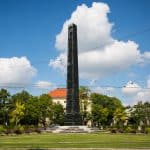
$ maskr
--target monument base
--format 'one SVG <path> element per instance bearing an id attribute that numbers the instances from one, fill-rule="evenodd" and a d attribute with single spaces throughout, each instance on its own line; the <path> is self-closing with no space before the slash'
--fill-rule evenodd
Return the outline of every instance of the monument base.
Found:
<path id="1" fill-rule="evenodd" d="M 81 116 L 79 113 L 67 113 L 65 116 L 65 120 L 64 125 L 69 126 L 82 125 L 82 121 Z"/>
<path id="2" fill-rule="evenodd" d="M 51 128 L 47 128 L 44 132 L 57 133 L 88 133 L 99 132 L 99 129 L 97 128 L 90 128 L 86 126 L 55 126 Z"/>

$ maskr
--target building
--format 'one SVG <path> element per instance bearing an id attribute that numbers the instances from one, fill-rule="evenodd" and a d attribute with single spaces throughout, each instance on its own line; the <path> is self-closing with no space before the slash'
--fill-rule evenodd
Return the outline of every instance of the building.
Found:
<path id="1" fill-rule="evenodd" d="M 66 103 L 67 93 L 67 89 L 65 88 L 58 88 L 56 89 L 55 89 L 49 92 L 48 94 L 51 96 L 54 103 L 58 103 L 62 105 L 64 108 L 65 110 L 66 108 Z M 90 100 L 87 100 L 86 103 L 87 107 L 86 105 L 87 108 L 86 108 L 88 112 L 91 112 L 91 104 Z M 85 109 L 83 107 L 85 106 L 82 104 L 85 104 L 84 100 L 80 100 L 80 105 L 83 105 L 79 107 L 82 109 Z"/>
<path id="2" fill-rule="evenodd" d="M 55 89 L 49 92 L 48 94 L 51 96 L 54 103 L 58 103 L 62 105 L 64 108 L 65 110 L 66 108 L 66 103 L 67 89 L 65 88 L 59 88 Z"/>
<path id="3" fill-rule="evenodd" d="M 58 103 L 62 105 L 64 108 L 65 111 L 66 109 L 66 103 L 67 93 L 67 89 L 65 88 L 58 88 L 56 89 L 55 89 L 49 92 L 48 94 L 51 96 L 54 103 Z M 91 113 L 91 101 L 89 100 L 80 100 L 80 110 L 81 112 L 85 111 L 84 112 L 86 111 L 87 113 Z M 86 124 L 89 126 L 91 126 L 91 122 L 89 119 L 87 122 L 86 120 Z"/>

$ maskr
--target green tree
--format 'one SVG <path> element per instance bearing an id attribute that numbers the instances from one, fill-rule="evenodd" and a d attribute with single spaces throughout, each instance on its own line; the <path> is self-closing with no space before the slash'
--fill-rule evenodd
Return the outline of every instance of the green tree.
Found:
<path id="1" fill-rule="evenodd" d="M 21 124 L 31 125 L 35 125 L 42 124 L 42 125 L 45 129 L 47 125 L 46 122 L 46 118 L 50 118 L 48 119 L 52 120 L 52 101 L 51 97 L 47 94 L 43 94 L 38 97 L 34 96 L 30 96 L 29 100 L 25 103 L 25 113 L 24 117 L 21 122 L 23 123 Z"/>
<path id="2" fill-rule="evenodd" d="M 113 121 L 114 116 L 114 112 L 115 112 L 117 108 L 123 108 L 123 106 L 120 100 L 114 97 L 110 97 L 105 95 L 103 95 L 96 93 L 92 93 L 90 97 L 90 98 L 92 102 L 92 119 L 94 124 L 103 125 L 105 128 L 105 126 L 109 126 Z M 95 111 L 97 110 L 98 112 Z"/>
<path id="3" fill-rule="evenodd" d="M 24 119 L 25 113 L 25 102 L 26 104 L 29 100 L 31 96 L 28 92 L 23 90 L 23 91 L 17 93 L 13 95 L 12 95 L 11 99 L 11 103 L 10 114 L 11 119 L 10 119 L 12 123 L 16 124 L 15 125 L 19 124 L 23 124 L 22 123 Z"/>
<path id="4" fill-rule="evenodd" d="M 40 123 L 44 126 L 45 129 L 46 127 L 46 118 L 47 118 L 51 119 L 52 117 L 52 98 L 47 94 L 42 94 L 38 99 L 38 103 L 39 107 L 38 105 L 39 111 L 39 119 Z"/>
<path id="5" fill-rule="evenodd" d="M 25 125 L 38 125 L 39 121 L 40 112 L 39 105 L 38 97 L 34 96 L 31 96 L 29 100 L 25 103 L 25 111 L 24 118 L 22 118 L 21 123 Z"/>
<path id="6" fill-rule="evenodd" d="M 109 112 L 108 108 L 104 108 L 100 105 L 96 104 L 92 104 L 92 120 L 94 124 L 94 126 L 102 127 L 103 126 L 104 128 L 107 123 L 107 121 L 108 117 L 107 119 Z"/>
<path id="7" fill-rule="evenodd" d="M 131 114 L 129 119 L 129 123 L 132 124 L 136 129 L 139 125 L 140 126 L 144 129 L 145 127 L 150 126 L 150 103 L 148 102 L 143 103 L 142 101 L 140 102 L 139 102 L 135 105 L 133 106 L 131 110 Z"/>
<path id="8" fill-rule="evenodd" d="M 80 86 L 79 90 L 79 94 L 80 106 L 80 110 L 82 118 L 83 123 L 85 126 L 87 122 L 90 118 L 90 112 L 88 111 L 88 107 L 91 107 L 90 94 L 90 89 L 88 87 L 84 86 Z"/>
<path id="9" fill-rule="evenodd" d="M 24 112 L 25 108 L 23 103 L 22 105 L 20 101 L 16 101 L 15 105 L 15 109 L 11 111 L 13 112 L 10 113 L 11 118 L 10 122 L 14 124 L 15 126 L 19 125 L 20 121 L 23 117 L 24 116 Z"/>
<path id="10" fill-rule="evenodd" d="M 114 118 L 113 118 L 116 126 L 119 128 L 122 128 L 124 126 L 125 122 L 127 119 L 127 112 L 126 114 L 125 109 L 121 108 L 117 108 L 114 113 Z"/>
<path id="11" fill-rule="evenodd" d="M 0 124 L 7 125 L 8 121 L 9 123 L 9 118 L 8 114 L 10 107 L 10 93 L 5 89 L 1 89 L 0 92 Z"/>
<path id="12" fill-rule="evenodd" d="M 21 104 L 24 104 L 29 100 L 31 96 L 28 92 L 23 90 L 23 91 L 20 92 L 13 95 L 12 98 L 12 103 L 15 104 L 17 102 L 21 102 Z"/>
<path id="13" fill-rule="evenodd" d="M 59 104 L 53 104 L 52 109 L 52 122 L 55 124 L 63 125 L 64 123 L 64 109 L 62 105 L 58 103 Z"/>

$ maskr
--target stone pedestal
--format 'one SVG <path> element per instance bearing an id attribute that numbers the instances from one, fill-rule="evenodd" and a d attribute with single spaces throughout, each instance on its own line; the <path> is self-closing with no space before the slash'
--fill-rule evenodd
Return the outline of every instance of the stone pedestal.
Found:
<path id="1" fill-rule="evenodd" d="M 58 126 L 53 129 L 52 128 L 48 130 L 51 132 L 54 133 L 89 133 L 96 132 L 100 131 L 97 129 L 89 128 L 86 126 Z"/>
<path id="2" fill-rule="evenodd" d="M 77 125 L 81 125 L 81 115 L 78 113 L 70 113 L 72 114 L 67 113 L 65 117 L 65 125 L 66 125 L 70 126 L 68 125 L 72 126 Z"/>

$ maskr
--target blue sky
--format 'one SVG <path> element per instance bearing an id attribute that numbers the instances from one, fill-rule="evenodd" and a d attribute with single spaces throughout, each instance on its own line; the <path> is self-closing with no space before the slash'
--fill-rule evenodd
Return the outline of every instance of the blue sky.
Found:
<path id="1" fill-rule="evenodd" d="M 111 0 L 96 1 L 88 0 L 82 0 L 78 1 L 72 0 L 10 0 L 0 0 L 0 68 L 0 84 L 8 86 L 28 83 L 33 86 L 40 86 L 40 90 L 34 87 L 26 88 L 35 95 L 43 92 L 47 92 L 51 87 L 51 85 L 55 86 L 66 85 L 66 78 L 64 73 L 62 73 L 61 66 L 57 62 L 59 59 L 61 54 L 66 55 L 66 50 L 61 47 L 62 43 L 66 44 L 62 38 L 66 36 L 66 31 L 62 28 L 67 19 L 69 22 L 77 19 L 74 17 L 70 18 L 73 12 L 77 15 L 81 16 L 82 11 L 86 11 L 91 10 L 93 14 L 98 14 L 102 13 L 103 20 L 98 16 L 91 17 L 90 12 L 83 15 L 88 15 L 83 18 L 78 17 L 77 22 L 79 25 L 78 36 L 83 35 L 82 31 L 80 32 L 80 26 L 84 28 L 84 18 L 85 18 L 90 29 L 94 26 L 94 23 L 99 23 L 99 28 L 104 26 L 104 32 L 98 29 L 98 33 L 95 28 L 94 27 L 93 33 L 89 31 L 89 39 L 87 39 L 92 57 L 89 57 L 89 53 L 87 53 L 87 43 L 82 39 L 81 48 L 86 49 L 82 54 L 79 43 L 79 50 L 81 62 L 80 77 L 80 85 L 89 85 L 94 86 L 93 90 L 113 96 L 116 96 L 122 99 L 123 103 L 131 104 L 138 100 L 149 100 L 150 96 L 144 88 L 149 88 L 150 84 L 150 74 L 149 67 L 150 53 L 149 42 L 150 28 L 150 0 L 117 0 L 119 1 Z M 111 55 L 113 48 L 119 49 L 121 46 L 120 53 L 122 49 L 127 55 L 124 60 L 124 56 L 120 61 L 125 60 L 119 65 L 113 64 L 114 66 L 110 63 L 111 61 L 115 62 L 114 58 L 109 61 L 110 56 L 115 57 L 118 55 Z M 98 60 L 102 57 L 100 55 L 96 63 L 96 58 L 93 51 L 101 55 L 103 50 L 104 52 L 108 51 L 108 62 Z M 103 42 L 104 48 L 100 48 L 95 51 L 93 45 L 97 45 L 101 47 L 101 41 Z M 118 41 L 110 47 L 108 46 L 110 41 Z M 83 61 L 83 54 L 90 60 Z M 125 89 L 115 87 L 121 87 L 123 86 L 128 87 Z M 92 38 L 96 32 L 97 33 L 97 37 Z M 111 86 L 102 89 L 101 86 Z M 100 38 L 107 36 L 104 41 Z M 97 6 L 100 4 L 106 4 L 99 7 Z M 79 12 L 76 8 L 80 5 Z M 129 40 L 135 43 L 128 43 L 128 40 Z M 140 56 L 142 60 L 137 62 Z M 132 48 L 126 52 L 124 49 L 128 49 Z M 136 43 L 140 47 L 136 48 Z M 104 64 L 101 71 L 102 62 Z M 127 59 L 129 53 L 129 62 Z M 52 63 L 49 65 L 50 59 Z M 104 11 L 99 10 L 104 8 Z M 58 39 L 55 38 L 58 34 Z M 88 29 L 84 31 L 87 33 Z M 95 1 L 95 7 L 93 4 Z M 112 49 L 111 53 L 109 49 Z M 129 65 L 123 65 L 127 63 Z M 120 57 L 121 54 L 117 56 Z"/>

